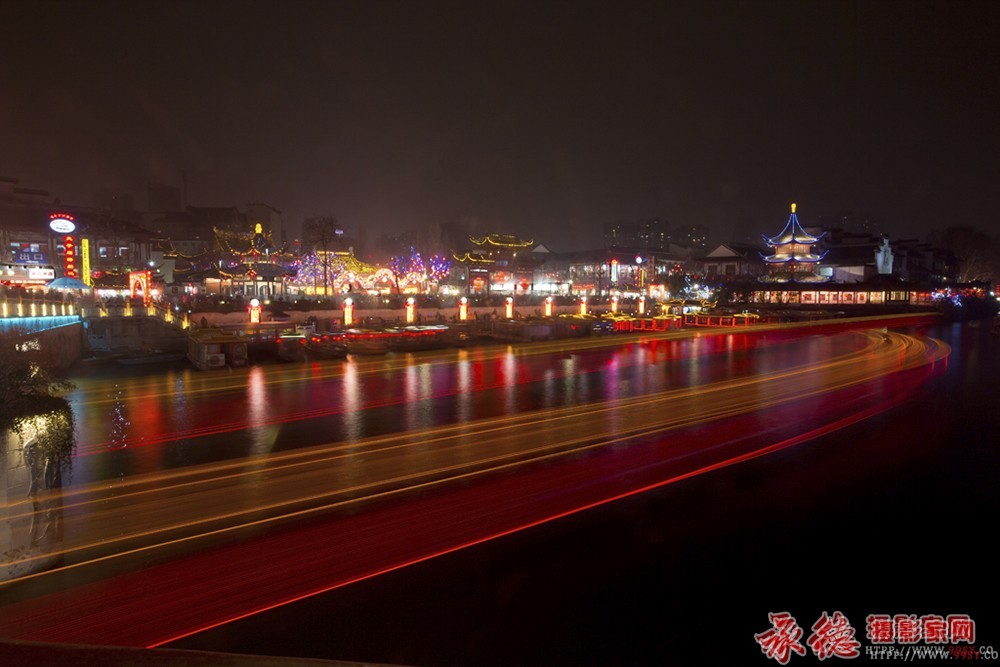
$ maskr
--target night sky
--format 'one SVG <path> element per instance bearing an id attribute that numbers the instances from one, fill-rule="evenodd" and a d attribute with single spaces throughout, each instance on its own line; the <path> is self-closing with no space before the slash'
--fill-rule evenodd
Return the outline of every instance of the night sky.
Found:
<path id="1" fill-rule="evenodd" d="M 598 246 L 602 222 L 660 216 L 675 224 L 707 224 L 718 241 L 729 236 L 740 218 L 758 221 L 762 232 L 777 233 L 793 200 L 804 222 L 849 210 L 882 218 L 891 234 L 913 237 L 960 222 L 998 232 L 1000 16 L 996 3 L 835 2 L 315 2 L 0 2 L 0 172 L 73 203 L 92 204 L 96 190 L 109 186 L 134 193 L 136 206 L 145 209 L 148 180 L 180 185 L 185 173 L 189 205 L 240 206 L 259 200 L 281 209 L 294 228 L 303 216 L 333 214 L 353 233 L 364 225 L 370 238 L 434 222 L 475 219 L 479 231 L 506 231 L 536 238 L 558 251 Z"/>

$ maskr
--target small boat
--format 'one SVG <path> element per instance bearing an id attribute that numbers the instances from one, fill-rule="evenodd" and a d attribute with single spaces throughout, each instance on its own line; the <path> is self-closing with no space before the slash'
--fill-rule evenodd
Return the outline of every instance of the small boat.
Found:
<path id="1" fill-rule="evenodd" d="M 388 352 L 390 335 L 384 332 L 352 329 L 345 332 L 343 342 L 349 353 L 358 355 L 375 354 L 384 354 Z"/>
<path id="2" fill-rule="evenodd" d="M 444 348 L 452 344 L 448 326 L 433 325 L 435 326 L 409 326 L 401 328 L 387 329 L 389 347 L 393 350 L 409 352 Z"/>
<path id="3" fill-rule="evenodd" d="M 296 362 L 305 361 L 307 356 L 307 347 L 308 341 L 305 335 L 298 334 L 284 334 L 277 337 L 278 357 L 281 361 Z"/>
<path id="4" fill-rule="evenodd" d="M 247 342 L 244 337 L 227 333 L 220 330 L 209 329 L 195 332 L 189 335 L 187 357 L 198 369 L 207 370 L 228 367 L 242 367 L 247 365 Z"/>
<path id="5" fill-rule="evenodd" d="M 344 335 L 341 333 L 322 332 L 313 334 L 308 337 L 306 347 L 309 357 L 316 359 L 324 359 L 343 358 L 347 356 L 348 352 L 348 348 L 344 341 Z"/>
<path id="6" fill-rule="evenodd" d="M 473 330 L 467 327 L 450 327 L 446 338 L 450 347 L 467 347 L 475 345 L 478 341 L 478 336 Z"/>

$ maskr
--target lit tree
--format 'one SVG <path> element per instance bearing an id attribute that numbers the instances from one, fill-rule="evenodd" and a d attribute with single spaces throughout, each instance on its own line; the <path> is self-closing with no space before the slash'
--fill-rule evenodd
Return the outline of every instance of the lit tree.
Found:
<path id="1" fill-rule="evenodd" d="M 14 415 L 42 404 L 57 391 L 73 386 L 59 377 L 56 371 L 57 360 L 54 354 L 40 347 L 38 341 L 25 332 L 16 330 L 0 333 L 0 420 L 8 420 Z"/>
<path id="2" fill-rule="evenodd" d="M 451 260 L 443 255 L 432 255 L 427 264 L 427 271 L 429 278 L 437 282 L 441 281 L 450 274 Z"/>
<path id="3" fill-rule="evenodd" d="M 390 268 L 394 275 L 398 295 L 400 292 L 400 278 L 410 276 L 414 274 L 421 275 L 425 272 L 425 265 L 420 253 L 411 245 L 409 251 L 400 255 L 394 256 L 390 259 Z"/>
<path id="4" fill-rule="evenodd" d="M 948 227 L 944 232 L 932 239 L 938 246 L 952 251 L 960 263 L 960 282 L 987 281 L 1000 276 L 1000 241 L 978 229 L 967 225 Z"/>
<path id="5" fill-rule="evenodd" d="M 299 287 L 312 286 L 315 294 L 317 284 L 323 277 L 326 272 L 328 275 L 328 267 L 325 267 L 315 252 L 312 252 L 299 258 L 293 262 L 291 268 L 295 271 L 295 275 L 289 279 L 290 283 Z"/>
<path id="6" fill-rule="evenodd" d="M 324 295 L 328 294 L 330 259 L 330 252 L 335 246 L 337 240 L 342 230 L 337 220 L 331 216 L 306 219 L 303 225 L 303 236 L 305 241 L 312 245 L 318 256 L 322 250 L 320 258 L 323 274 Z"/>
<path id="7" fill-rule="evenodd" d="M 397 295 L 401 294 L 400 284 L 400 277 L 404 275 L 409 262 L 409 258 L 408 255 L 397 255 L 390 258 L 389 265 L 389 269 L 391 270 L 397 291 Z"/>

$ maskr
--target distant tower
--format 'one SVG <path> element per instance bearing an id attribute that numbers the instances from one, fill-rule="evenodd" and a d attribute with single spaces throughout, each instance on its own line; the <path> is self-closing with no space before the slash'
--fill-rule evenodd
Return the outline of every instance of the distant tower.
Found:
<path id="1" fill-rule="evenodd" d="M 893 255 L 888 238 L 882 237 L 882 244 L 875 252 L 875 256 L 877 271 L 878 275 L 891 275 L 893 267 Z"/>
<path id="2" fill-rule="evenodd" d="M 813 253 L 812 245 L 818 242 L 826 233 L 813 237 L 801 227 L 796 214 L 796 204 L 792 203 L 789 219 L 781 233 L 773 237 L 761 236 L 767 244 L 775 253 L 771 255 L 760 254 L 769 268 L 769 275 L 761 278 L 764 282 L 824 282 L 828 279 L 817 274 L 818 263 L 825 257 L 826 251 L 821 255 Z"/>

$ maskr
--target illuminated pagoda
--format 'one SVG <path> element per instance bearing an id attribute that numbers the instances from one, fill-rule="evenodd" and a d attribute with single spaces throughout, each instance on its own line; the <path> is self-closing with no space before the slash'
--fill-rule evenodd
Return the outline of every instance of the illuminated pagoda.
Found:
<path id="1" fill-rule="evenodd" d="M 769 270 L 768 275 L 760 278 L 762 282 L 784 283 L 788 282 L 811 283 L 825 282 L 829 279 L 817 273 L 819 263 L 828 253 L 816 254 L 811 247 L 821 240 L 825 234 L 814 236 L 806 232 L 799 223 L 796 213 L 796 204 L 792 203 L 790 215 L 784 229 L 774 237 L 761 236 L 774 253 L 770 255 L 760 254 Z"/>
<path id="2" fill-rule="evenodd" d="M 189 284 L 203 283 L 208 294 L 258 296 L 266 299 L 286 295 L 285 280 L 296 272 L 289 267 L 294 258 L 282 248 L 275 248 L 270 233 L 264 231 L 262 223 L 256 222 L 252 232 L 214 227 L 215 247 L 192 257 L 175 252 L 164 256 L 185 259 L 186 266 L 175 268 L 174 273 L 182 274 L 178 278 Z"/>
<path id="3" fill-rule="evenodd" d="M 262 223 L 256 222 L 252 233 L 214 227 L 218 248 L 226 258 L 218 261 L 218 272 L 221 278 L 228 281 L 233 292 L 268 298 L 285 294 L 284 279 L 295 274 L 284 264 L 292 258 L 283 248 L 275 248 L 270 231 L 264 232 Z"/>

